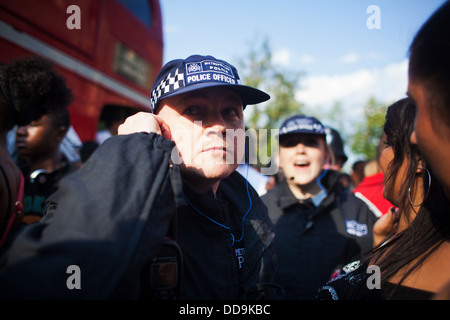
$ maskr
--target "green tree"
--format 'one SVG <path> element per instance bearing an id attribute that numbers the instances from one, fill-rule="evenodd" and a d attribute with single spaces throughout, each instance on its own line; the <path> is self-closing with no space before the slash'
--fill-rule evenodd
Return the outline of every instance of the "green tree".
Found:
<path id="1" fill-rule="evenodd" d="M 387 105 L 379 102 L 373 97 L 371 97 L 364 108 L 364 114 L 363 121 L 357 124 L 355 133 L 351 137 L 351 144 L 352 152 L 357 155 L 362 155 L 367 159 L 372 159 L 376 157 L 376 153 L 377 147 L 383 134 L 383 128 L 385 121 L 385 117 Z"/>
<path id="2" fill-rule="evenodd" d="M 294 114 L 302 113 L 303 104 L 297 101 L 295 97 L 301 73 L 290 70 L 284 70 L 280 67 L 274 64 L 272 60 L 272 51 L 268 40 L 266 37 L 262 42 L 258 42 L 256 38 L 251 45 L 250 51 L 246 57 L 240 59 L 239 63 L 239 67 L 243 84 L 259 88 L 270 94 L 271 98 L 268 102 L 252 106 L 250 112 L 250 117 L 246 119 L 246 126 L 251 129 L 268 129 L 266 137 L 262 131 L 257 137 L 257 145 L 258 165 L 266 165 L 273 151 L 277 148 L 276 141 L 270 138 L 270 129 L 278 129 L 282 121 Z"/>

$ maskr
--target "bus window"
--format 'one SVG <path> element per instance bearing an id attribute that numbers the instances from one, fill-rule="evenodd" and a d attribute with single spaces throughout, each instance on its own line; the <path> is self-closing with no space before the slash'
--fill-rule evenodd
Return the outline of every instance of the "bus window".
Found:
<path id="1" fill-rule="evenodd" d="M 151 7 L 150 8 L 149 0 L 118 0 L 126 7 L 140 20 L 147 26 L 150 27 L 152 26 Z"/>

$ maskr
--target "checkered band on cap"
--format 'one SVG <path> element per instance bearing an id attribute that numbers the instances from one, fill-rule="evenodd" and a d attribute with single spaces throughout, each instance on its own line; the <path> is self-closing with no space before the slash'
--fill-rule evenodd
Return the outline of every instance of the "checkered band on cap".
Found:
<path id="1" fill-rule="evenodd" d="M 156 110 L 161 100 L 178 95 L 198 90 L 217 86 L 228 87 L 240 95 L 244 109 L 247 104 L 255 104 L 271 99 L 268 94 L 255 88 L 243 85 L 239 79 L 236 68 L 227 62 L 210 56 L 193 55 L 185 59 L 175 59 L 165 64 L 159 72 L 150 91 L 150 96 L 152 112 L 156 113 Z"/>
<path id="2" fill-rule="evenodd" d="M 185 86 L 184 75 L 183 71 L 178 68 L 172 72 L 167 75 L 166 78 L 161 81 L 156 88 L 152 91 L 151 96 L 151 106 L 154 111 L 161 97 L 176 90 Z"/>

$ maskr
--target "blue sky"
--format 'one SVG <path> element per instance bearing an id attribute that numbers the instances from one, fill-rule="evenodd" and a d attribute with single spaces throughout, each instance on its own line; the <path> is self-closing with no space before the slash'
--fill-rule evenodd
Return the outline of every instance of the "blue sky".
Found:
<path id="1" fill-rule="evenodd" d="M 414 34 L 431 13 L 441 4 L 444 0 L 340 0 L 280 0 L 276 1 L 260 0 L 231 0 L 223 1 L 189 0 L 161 0 L 164 30 L 165 52 L 164 61 L 187 56 L 194 53 L 208 53 L 232 62 L 249 51 L 249 43 L 259 37 L 268 36 L 273 52 L 289 52 L 291 67 L 312 74 L 333 74 L 353 71 L 363 67 L 381 67 L 393 62 L 399 62 L 406 58 L 407 48 Z M 381 29 L 367 29 L 366 22 L 370 15 L 366 11 L 371 4 L 380 7 Z"/>
<path id="2" fill-rule="evenodd" d="M 164 61 L 186 57 L 192 54 L 209 54 L 237 65 L 239 60 L 246 57 L 253 41 L 267 37 L 272 50 L 274 62 L 284 69 L 303 73 L 295 96 L 311 110 L 320 110 L 323 116 L 320 120 L 325 122 L 327 111 L 337 102 L 341 103 L 351 122 L 344 134 L 350 134 L 368 99 L 373 96 L 380 102 L 388 104 L 404 97 L 407 86 L 407 50 L 416 32 L 431 14 L 442 4 L 444 0 L 304 0 L 229 0 L 225 1 L 197 0 L 160 0 L 163 18 L 164 38 Z M 369 29 L 365 23 L 372 13 L 366 13 L 369 5 L 376 5 L 380 10 L 380 29 Z"/>

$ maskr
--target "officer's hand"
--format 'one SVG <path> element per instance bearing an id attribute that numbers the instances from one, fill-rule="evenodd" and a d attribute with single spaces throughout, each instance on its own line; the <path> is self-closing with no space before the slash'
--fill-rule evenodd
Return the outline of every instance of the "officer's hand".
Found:
<path id="1" fill-rule="evenodd" d="M 171 139 L 171 132 L 169 126 L 164 122 L 160 116 L 151 113 L 143 112 L 139 112 L 134 115 L 127 118 L 123 124 L 118 127 L 118 134 L 124 135 L 139 132 L 146 132 L 148 133 L 153 132 L 161 135 L 165 138 L 169 140 Z"/>

